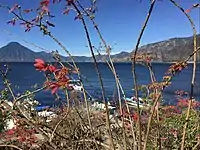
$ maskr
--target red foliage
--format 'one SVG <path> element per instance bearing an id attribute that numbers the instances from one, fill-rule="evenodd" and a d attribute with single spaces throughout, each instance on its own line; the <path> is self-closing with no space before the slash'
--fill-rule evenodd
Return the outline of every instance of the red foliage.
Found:
<path id="1" fill-rule="evenodd" d="M 188 99 L 182 99 L 178 100 L 177 106 L 178 105 L 180 107 L 188 107 L 189 101 Z M 196 101 L 193 101 L 191 107 L 194 108 L 199 107 L 200 105 L 200 103 Z"/>
<path id="2" fill-rule="evenodd" d="M 180 96 L 184 95 L 188 95 L 189 93 L 182 90 L 179 90 L 175 92 L 176 95 L 180 95 Z"/>
<path id="3" fill-rule="evenodd" d="M 34 65 L 36 68 L 36 70 L 43 71 L 47 71 L 47 66 L 43 60 L 41 59 L 35 59 L 35 64 Z"/>
<path id="4" fill-rule="evenodd" d="M 176 106 L 165 106 L 163 109 L 164 113 L 162 114 L 166 117 L 169 117 L 174 115 L 181 114 L 181 110 Z M 163 116 L 162 115 L 162 117 L 163 117 Z M 162 121 L 162 118 L 161 119 Z"/>
<path id="5" fill-rule="evenodd" d="M 47 87 L 47 89 L 50 89 L 52 94 L 55 94 L 59 88 L 64 88 L 71 89 L 73 88 L 68 86 L 69 77 L 68 79 L 67 77 L 62 79 L 52 82 L 54 81 L 49 81 L 45 82 L 45 84 Z"/>
<path id="6" fill-rule="evenodd" d="M 193 4 L 191 8 L 185 10 L 186 13 L 190 13 L 192 9 L 197 8 L 199 7 L 200 9 L 200 4 L 198 2 L 197 4 Z"/>
<path id="7" fill-rule="evenodd" d="M 189 9 L 185 10 L 186 13 L 190 13 L 191 11 L 191 9 Z"/>
<path id="8" fill-rule="evenodd" d="M 26 13 L 28 13 L 34 11 L 31 9 L 27 9 L 23 11 Z"/>
<path id="9" fill-rule="evenodd" d="M 19 142 L 23 142 L 27 144 L 32 144 L 37 142 L 37 138 L 35 136 L 36 131 L 33 129 L 26 129 L 26 128 L 19 125 L 20 126 L 16 126 L 16 127 L 6 131 L 0 134 L 0 138 L 4 140 L 4 141 L 8 141 L 9 142 L 10 140 L 14 140 Z"/>
<path id="10" fill-rule="evenodd" d="M 183 62 L 179 63 L 176 63 L 170 66 L 169 71 L 168 69 L 167 74 L 176 75 L 174 74 L 180 73 L 183 69 L 187 67 L 187 64 Z"/>
<path id="11" fill-rule="evenodd" d="M 48 70 L 52 73 L 56 71 L 58 69 L 56 67 L 52 65 L 48 65 Z"/>
<path id="12" fill-rule="evenodd" d="M 63 88 L 72 89 L 74 88 L 70 87 L 68 83 L 70 79 L 69 77 L 69 73 L 76 73 L 70 70 L 70 69 L 66 67 L 62 67 L 61 69 L 56 69 L 58 68 L 52 65 L 48 64 L 47 64 L 41 59 L 35 59 L 35 63 L 34 65 L 36 68 L 36 70 L 41 71 L 48 72 L 46 71 L 50 72 L 50 74 L 54 73 L 53 76 L 55 80 L 53 81 L 49 80 L 44 83 L 45 86 L 47 86 L 47 89 L 50 89 L 52 94 L 54 94 L 59 90 L 57 89 Z"/>
<path id="13" fill-rule="evenodd" d="M 34 65 L 36 68 L 36 70 L 41 71 L 50 71 L 52 73 L 56 71 L 58 69 L 56 67 L 52 65 L 48 65 L 41 59 L 35 59 L 35 64 Z"/>
<path id="14" fill-rule="evenodd" d="M 49 11 L 48 7 L 46 6 L 42 6 L 42 10 L 44 13 L 48 13 Z"/>
<path id="15" fill-rule="evenodd" d="M 62 67 L 64 68 L 58 69 L 55 71 L 55 75 L 57 80 L 61 80 L 65 79 L 65 81 L 67 77 L 68 79 L 67 75 L 68 75 L 70 70 L 68 69 L 70 68 Z"/>
<path id="16" fill-rule="evenodd" d="M 45 84 L 47 87 L 48 90 L 49 88 L 52 92 L 50 93 L 55 94 L 59 88 L 59 84 L 56 82 L 45 82 Z"/>
<path id="17" fill-rule="evenodd" d="M 136 122 L 138 119 L 138 114 L 134 112 L 132 115 L 133 120 Z"/>
<path id="18" fill-rule="evenodd" d="M 16 132 L 15 131 L 14 129 L 9 129 L 8 131 L 7 129 L 6 135 L 12 135 Z"/>
<path id="19" fill-rule="evenodd" d="M 41 6 L 49 6 L 50 2 L 50 0 L 42 0 L 40 3 Z"/>

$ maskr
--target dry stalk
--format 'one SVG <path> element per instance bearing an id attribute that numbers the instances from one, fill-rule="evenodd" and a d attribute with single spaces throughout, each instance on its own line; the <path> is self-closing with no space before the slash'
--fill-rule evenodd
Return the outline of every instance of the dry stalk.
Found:
<path id="1" fill-rule="evenodd" d="M 98 64 L 96 60 L 92 45 L 88 30 L 84 19 L 80 11 L 74 2 L 72 2 L 72 4 L 75 9 L 81 17 L 80 19 L 81 19 L 84 29 L 89 46 L 92 56 L 92 57 L 94 61 L 95 67 L 100 83 L 102 94 L 103 101 L 105 102 L 106 114 L 106 124 L 109 136 L 110 141 L 110 145 L 112 149 L 115 149 L 113 141 L 112 134 L 110 126 L 109 113 L 108 105 L 107 101 L 105 97 L 105 93 L 103 83 L 102 77 L 98 67 Z"/>
<path id="2" fill-rule="evenodd" d="M 124 148 L 125 150 L 127 149 L 126 140 L 126 136 L 124 124 L 124 116 L 121 114 L 123 114 L 122 109 L 121 94 L 120 96 L 119 82 L 120 82 L 117 76 L 117 75 L 112 59 L 110 53 L 110 48 L 107 44 L 100 31 L 98 27 L 98 26 L 94 20 L 94 18 L 90 17 L 90 14 L 86 11 L 85 10 L 83 6 L 81 5 L 79 1 L 77 1 L 77 2 L 80 7 L 91 21 L 93 25 L 93 26 L 97 32 L 98 36 L 99 34 L 100 39 L 102 42 L 106 50 L 106 52 L 110 61 L 110 64 L 106 59 L 106 61 L 114 76 L 116 84 L 118 97 L 119 106 L 120 110 L 120 114 L 122 115 L 122 128 L 123 134 Z"/>
<path id="3" fill-rule="evenodd" d="M 66 113 L 63 117 L 63 118 L 60 119 L 60 120 L 56 125 L 50 137 L 49 141 L 51 142 L 57 129 L 59 125 L 60 123 L 61 125 L 61 123 L 67 116 L 69 112 L 69 106 L 68 109 Z"/>
<path id="4" fill-rule="evenodd" d="M 133 138 L 134 146 L 133 150 L 134 149 L 135 150 L 137 149 L 137 144 L 136 140 L 135 133 L 133 126 L 133 120 L 131 116 L 130 115 L 130 110 L 128 105 L 127 104 L 126 102 L 125 104 L 126 108 L 129 114 L 129 118 L 131 125 L 131 130 Z M 126 96 L 125 93 L 121 84 L 119 80 L 119 78 L 117 78 L 117 81 L 120 89 L 122 93 L 122 96 L 125 100 Z M 110 69 L 113 73 L 114 74 L 113 70 L 109 62 L 104 57 L 104 60 L 108 65 Z M 102 56 L 98 50 L 97 49 L 98 54 Z M 121 117 L 124 118 L 124 116 Z M 124 126 L 124 121 L 123 124 Z"/>
<path id="5" fill-rule="evenodd" d="M 0 147 L 5 147 L 3 148 L 7 147 L 19 150 L 24 150 L 18 147 L 19 146 L 11 145 L 0 145 Z"/>
<path id="6" fill-rule="evenodd" d="M 157 115 L 156 113 L 157 117 L 157 131 L 158 137 L 157 141 L 159 142 L 157 142 L 159 146 L 158 145 L 159 149 L 160 150 L 161 150 L 161 144 L 160 131 L 159 116 L 159 107 L 158 103 L 156 107 L 156 111 Z M 152 65 L 149 63 L 147 63 L 147 67 L 148 67 L 151 79 L 152 84 L 156 82 L 156 78 L 152 68 Z M 158 90 L 156 88 L 154 91 L 154 95 L 157 95 L 158 94 Z M 154 97 L 153 99 L 155 99 Z"/>
<path id="7" fill-rule="evenodd" d="M 136 64 L 136 57 L 140 42 L 143 34 L 148 22 L 154 7 L 154 5 L 156 1 L 157 0 L 152 0 L 151 3 L 151 5 L 147 15 L 144 23 L 141 29 L 140 34 L 138 38 L 134 53 L 132 65 L 132 71 L 134 80 L 134 84 L 135 94 L 137 101 L 137 108 L 138 118 L 138 122 L 139 138 L 139 150 L 143 149 L 142 148 L 142 142 L 141 127 L 141 121 L 140 110 L 138 96 L 138 91 L 137 78 L 135 66 Z M 145 150 L 145 146 L 144 145 L 144 150 Z"/>
<path id="8" fill-rule="evenodd" d="M 193 60 L 193 68 L 191 84 L 190 94 L 190 98 L 187 112 L 186 117 L 185 123 L 183 129 L 183 133 L 181 145 L 181 150 L 184 150 L 184 146 L 185 142 L 186 132 L 189 120 L 190 112 L 193 100 L 194 100 L 194 87 L 196 76 L 196 65 L 197 57 L 197 53 L 194 53 Z M 192 19 L 184 10 L 178 3 L 173 0 L 169 0 L 187 17 L 187 18 L 190 23 L 191 26 L 193 31 L 193 52 L 196 52 L 197 50 L 197 46 L 196 33 L 197 35 L 195 25 Z"/>

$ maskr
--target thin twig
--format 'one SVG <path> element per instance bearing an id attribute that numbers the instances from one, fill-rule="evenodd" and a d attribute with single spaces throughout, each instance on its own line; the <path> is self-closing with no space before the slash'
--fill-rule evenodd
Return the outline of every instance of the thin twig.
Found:
<path id="1" fill-rule="evenodd" d="M 191 149 L 193 150 L 197 150 L 197 149 L 200 144 L 200 139 L 198 139 L 198 141 L 196 145 Z"/>
<path id="2" fill-rule="evenodd" d="M 197 53 L 195 53 L 193 57 L 193 68 L 191 84 L 190 94 L 190 98 L 187 111 L 185 123 L 183 129 L 183 133 L 181 145 L 181 150 L 184 150 L 185 140 L 187 128 L 189 121 L 190 110 L 192 105 L 192 103 L 194 99 L 194 87 L 196 76 L 196 65 L 197 57 Z M 184 10 L 178 3 L 173 0 L 169 0 L 187 17 L 187 18 L 190 23 L 191 26 L 193 31 L 193 51 L 195 52 L 197 50 L 197 46 L 196 35 L 197 34 L 196 31 L 195 25 L 192 19 Z"/>
<path id="3" fill-rule="evenodd" d="M 141 126 L 141 122 L 140 109 L 138 97 L 138 91 L 137 78 L 135 64 L 136 66 L 136 59 L 137 53 L 141 39 L 143 34 L 145 30 L 150 17 L 154 7 L 154 5 L 156 1 L 157 0 L 153 0 L 151 1 L 151 5 L 150 7 L 144 23 L 141 29 L 140 34 L 138 38 L 134 53 L 132 65 L 132 71 L 134 80 L 135 96 L 137 100 L 137 108 L 138 118 L 138 122 L 139 138 L 139 150 L 141 150 L 142 146 L 141 144 L 142 144 Z M 146 149 L 146 145 L 144 145 L 144 150 Z"/>
<path id="4" fill-rule="evenodd" d="M 69 114 L 69 110 L 68 108 L 66 113 L 60 120 L 56 125 L 54 128 L 54 129 L 50 137 L 49 141 L 51 142 L 54 136 L 54 132 L 55 133 L 57 129 L 60 124 L 60 122 L 61 124 L 63 120 L 64 122 L 64 120 L 67 116 Z"/>
<path id="5" fill-rule="evenodd" d="M 20 100 L 24 98 L 39 92 L 45 89 L 47 86 L 44 86 L 38 89 L 28 93 L 20 96 L 21 97 L 15 98 L 15 102 L 14 100 L 13 104 L 14 105 Z"/>
<path id="6" fill-rule="evenodd" d="M 80 7 L 91 21 L 100 38 L 100 39 L 102 42 L 106 50 L 106 52 L 110 61 L 110 64 L 106 59 L 106 61 L 114 76 L 116 84 L 118 96 L 119 107 L 120 109 L 120 113 L 122 116 L 122 124 L 123 138 L 124 148 L 125 150 L 127 149 L 126 140 L 126 136 L 124 124 L 124 116 L 121 114 L 123 114 L 122 109 L 122 103 L 121 96 L 120 92 L 119 83 L 120 82 L 117 76 L 115 68 L 110 54 L 110 48 L 107 44 L 100 31 L 98 27 L 98 26 L 94 20 L 94 18 L 90 17 L 90 15 L 84 8 L 80 3 L 78 0 L 77 2 Z"/>
<path id="7" fill-rule="evenodd" d="M 88 139 L 83 139 L 85 140 L 74 141 L 77 142 L 96 142 L 97 144 L 102 146 L 106 148 L 106 149 L 110 149 L 111 148 L 107 145 L 103 143 L 96 140 Z"/>
<path id="8" fill-rule="evenodd" d="M 137 144 L 134 130 L 133 125 L 133 120 L 130 114 L 130 110 L 128 105 L 126 102 L 125 105 L 129 115 L 129 119 L 131 124 L 131 130 L 133 138 L 134 146 L 134 150 L 138 149 L 137 148 Z M 117 85 L 118 84 L 120 89 L 122 93 L 122 96 L 125 100 L 126 96 L 125 93 L 121 84 L 119 80 L 119 78 L 117 78 L 117 83 L 118 81 Z M 108 65 L 110 69 L 113 73 L 114 74 L 113 70 L 110 64 L 106 58 L 103 58 L 103 59 Z M 98 48 L 97 50 L 98 54 L 102 56 L 100 52 L 99 53 Z M 123 115 L 122 118 L 124 117 Z"/>
<path id="9" fill-rule="evenodd" d="M 12 145 L 0 145 L 0 147 L 8 147 L 20 150 L 24 150 L 18 147 L 19 146 Z"/>
<path id="10" fill-rule="evenodd" d="M 157 141 L 159 142 L 156 142 L 160 145 L 158 147 L 159 149 L 160 150 L 161 150 L 161 143 L 160 130 L 160 126 L 159 121 L 160 123 L 159 118 L 159 107 L 158 102 L 156 106 L 157 118 L 157 131 L 158 137 Z M 152 67 L 151 63 L 147 63 L 147 67 L 148 67 L 151 79 L 152 84 L 154 84 L 156 82 L 156 78 L 154 73 Z M 158 94 L 158 90 L 156 88 L 154 91 L 154 96 Z M 153 99 L 155 99 L 154 97 Z"/>
<path id="11" fill-rule="evenodd" d="M 99 78 L 102 94 L 102 97 L 105 104 L 106 112 L 106 123 L 109 136 L 110 140 L 110 142 L 112 149 L 115 149 L 114 145 L 111 131 L 110 124 L 109 114 L 108 103 L 105 97 L 105 91 L 102 78 L 98 65 L 97 61 L 96 60 L 92 45 L 89 33 L 84 19 L 80 11 L 77 7 L 75 3 L 73 1 L 72 4 L 73 6 L 81 17 L 80 19 L 81 19 L 86 35 L 86 37 L 88 41 L 89 46 L 92 56 L 92 57 L 94 61 L 96 71 Z"/>

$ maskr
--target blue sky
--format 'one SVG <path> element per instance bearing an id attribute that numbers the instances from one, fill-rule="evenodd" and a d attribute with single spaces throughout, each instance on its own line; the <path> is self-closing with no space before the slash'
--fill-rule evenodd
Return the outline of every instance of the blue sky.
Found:
<path id="1" fill-rule="evenodd" d="M 108 44 L 113 45 L 113 53 L 117 53 L 121 51 L 126 51 L 130 52 L 134 49 L 139 32 L 149 8 L 149 0 L 132 0 L 97 0 L 98 11 L 96 14 L 96 20 L 102 33 Z M 186 37 L 192 35 L 192 30 L 185 16 L 167 0 L 158 0 L 156 4 L 148 25 L 141 42 L 142 45 L 159 41 L 175 37 Z M 51 29 L 52 33 L 62 42 L 73 55 L 82 55 L 89 56 L 90 52 L 87 47 L 87 43 L 81 22 L 77 20 L 75 22 L 74 19 L 75 13 L 71 12 L 67 15 L 62 15 L 63 5 L 60 4 L 50 8 L 50 9 L 55 18 L 51 20 L 57 27 Z M 48 37 L 43 35 L 38 29 L 34 29 L 27 33 L 24 32 L 24 28 L 18 25 L 15 26 L 9 25 L 6 22 L 12 19 L 12 15 L 7 12 L 9 11 L 0 8 L 0 47 L 3 46 L 12 41 L 16 41 L 26 46 L 35 51 L 40 51 L 42 50 L 23 42 L 23 39 L 49 50 L 49 51 L 58 50 L 63 56 L 65 54 L 56 43 L 55 43 Z M 35 8 L 39 5 L 40 0 L 1 0 L 0 3 L 12 6 L 16 3 L 21 5 L 24 9 Z M 199 34 L 200 22 L 200 12 L 199 8 L 192 11 L 190 14 L 196 25 Z M 95 31 L 89 21 L 87 21 L 92 39 L 93 45 L 98 46 L 99 39 Z M 199 3 L 199 0 L 176 0 L 184 9 L 188 9 L 192 4 Z M 2 30 L 6 30 L 13 34 L 12 36 L 2 31 Z M 90 0 L 83 0 L 84 3 Z M 26 18 L 30 18 L 28 14 Z"/>

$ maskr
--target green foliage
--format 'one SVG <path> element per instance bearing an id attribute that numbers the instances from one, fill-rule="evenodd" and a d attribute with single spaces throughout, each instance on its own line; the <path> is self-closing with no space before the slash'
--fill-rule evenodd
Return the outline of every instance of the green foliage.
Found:
<path id="1" fill-rule="evenodd" d="M 1 89 L 0 96 L 0 100 L 7 100 L 9 96 L 8 91 L 8 89 L 6 88 L 2 90 Z"/>
<path id="2" fill-rule="evenodd" d="M 172 116 L 164 118 L 164 122 L 163 120 L 162 125 L 165 129 L 166 128 L 167 133 L 165 134 L 167 137 L 167 139 L 165 143 L 169 146 L 170 144 L 170 149 L 179 149 L 182 138 L 183 128 L 186 121 L 186 110 L 182 110 L 184 111 L 180 114 L 176 114 Z M 200 112 L 196 110 L 192 109 L 194 110 L 191 110 L 187 128 L 186 133 L 185 147 L 186 149 L 190 149 L 194 147 L 194 146 L 197 142 L 197 137 L 200 133 L 200 121 L 199 116 L 200 118 Z"/>

